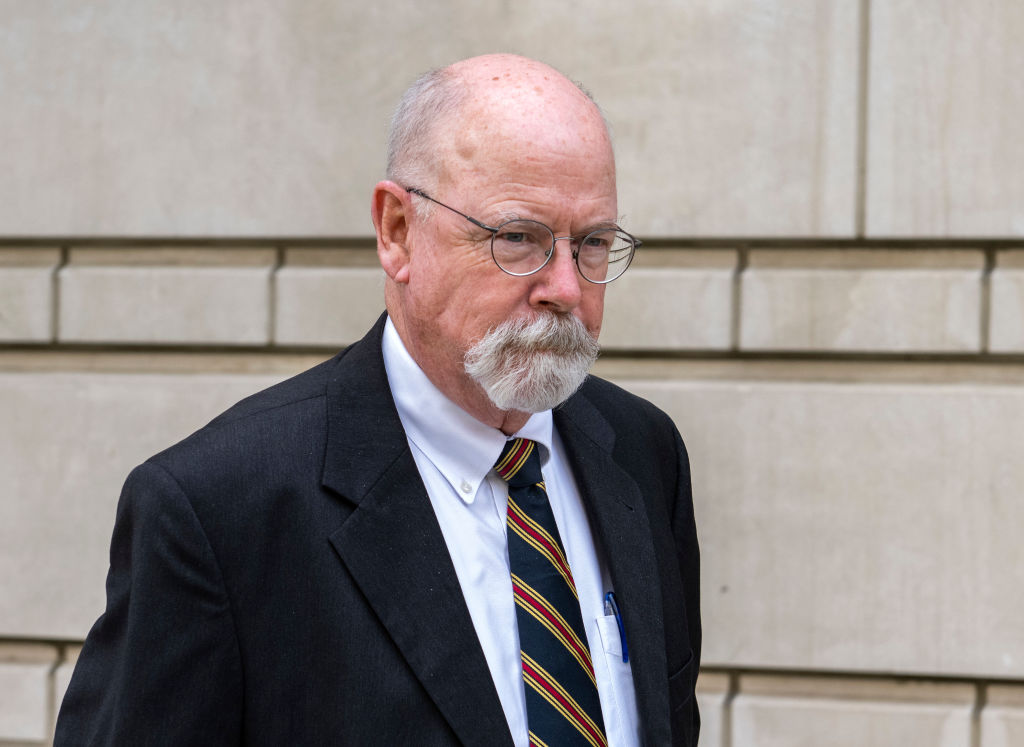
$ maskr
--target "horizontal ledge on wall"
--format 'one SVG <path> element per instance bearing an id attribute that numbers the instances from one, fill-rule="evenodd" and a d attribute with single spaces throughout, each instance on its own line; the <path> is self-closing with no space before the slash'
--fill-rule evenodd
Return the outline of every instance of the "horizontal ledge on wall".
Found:
<path id="1" fill-rule="evenodd" d="M 1024 384 L 1024 355 L 920 356 L 717 354 L 684 354 L 667 357 L 664 353 L 638 354 L 632 350 L 628 354 L 604 353 L 595 366 L 594 373 L 605 378 L 627 380 L 699 380 L 806 381 L 945 384 L 973 383 L 988 384 Z M 268 348 L 264 347 L 219 349 L 195 347 L 169 347 L 65 345 L 54 346 L 0 345 L 0 372 L 218 373 L 289 374 L 305 370 L 335 355 L 339 348 Z"/>
<path id="2" fill-rule="evenodd" d="M 632 348 L 625 350 L 606 346 L 601 352 L 597 366 L 614 361 L 664 361 L 669 364 L 676 362 L 743 362 L 766 361 L 799 362 L 875 362 L 884 364 L 907 363 L 1003 365 L 1011 366 L 1024 364 L 1023 353 L 866 352 L 798 350 L 745 350 Z M 22 342 L 0 343 L 0 360 L 9 355 L 95 354 L 99 353 L 152 355 L 157 354 L 179 354 L 245 356 L 258 355 L 271 357 L 296 355 L 329 357 L 358 340 L 334 344 L 312 345 L 211 343 L 207 344 L 186 344 L 78 342 L 42 343 Z"/>
<path id="3" fill-rule="evenodd" d="M 861 683 L 864 692 L 870 692 L 873 684 L 882 687 L 896 683 L 938 683 L 954 685 L 997 685 L 1024 688 L 1024 678 L 980 676 L 967 672 L 957 674 L 888 670 L 884 671 L 823 668 L 819 669 L 772 667 L 719 666 L 711 664 L 700 667 L 700 677 L 705 678 L 716 687 L 723 685 L 723 678 L 746 677 L 748 682 L 761 682 L 760 678 L 776 678 L 780 681 L 788 680 L 796 683 L 816 683 L 834 681 Z"/>
<path id="4" fill-rule="evenodd" d="M 823 247 L 843 249 L 850 248 L 886 249 L 899 248 L 952 249 L 1005 248 L 1024 248 L 1024 236 L 968 236 L 946 237 L 939 236 L 861 237 L 797 236 L 653 236 L 638 234 L 644 243 L 643 249 L 680 248 L 812 248 Z M 244 247 L 348 248 L 375 249 L 375 237 L 370 233 L 356 236 L 277 236 L 255 235 L 221 236 L 10 236 L 0 236 L 0 247 L 101 247 L 105 248 L 186 247 Z"/>
<path id="5" fill-rule="evenodd" d="M 980 677 L 967 672 L 960 674 L 935 673 L 916 671 L 880 671 L 821 668 L 817 669 L 774 667 L 756 667 L 718 666 L 711 664 L 700 667 L 700 677 L 717 686 L 724 683 L 723 678 L 736 676 L 743 677 L 774 678 L 795 682 L 818 682 L 831 680 L 861 682 L 866 690 L 871 687 L 871 683 L 935 682 L 955 684 L 965 683 L 1019 686 L 1024 687 L 1024 678 L 986 676 Z M 0 636 L 0 655 L 10 660 L 25 661 L 53 661 L 61 655 L 74 661 L 80 648 L 81 639 L 69 637 L 20 637 Z"/>

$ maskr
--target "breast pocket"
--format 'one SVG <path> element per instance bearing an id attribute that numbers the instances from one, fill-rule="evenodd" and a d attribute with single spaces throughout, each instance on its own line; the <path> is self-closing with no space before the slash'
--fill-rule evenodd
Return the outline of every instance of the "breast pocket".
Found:
<path id="1" fill-rule="evenodd" d="M 601 641 L 602 655 L 594 658 L 595 669 L 604 669 L 606 674 L 602 679 L 609 684 L 610 693 L 601 692 L 601 701 L 606 731 L 610 747 L 639 744 L 638 724 L 635 691 L 633 683 L 630 663 L 622 661 L 622 642 L 617 622 L 614 615 L 595 618 Z"/>

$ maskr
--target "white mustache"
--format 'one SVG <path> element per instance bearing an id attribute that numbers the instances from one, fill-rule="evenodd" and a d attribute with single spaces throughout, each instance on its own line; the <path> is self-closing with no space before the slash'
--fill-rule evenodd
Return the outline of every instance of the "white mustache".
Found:
<path id="1" fill-rule="evenodd" d="M 599 352 L 599 345 L 580 320 L 570 314 L 543 313 L 533 316 L 507 320 L 491 330 L 466 353 L 465 370 L 483 389 L 493 404 L 501 410 L 517 410 L 525 412 L 540 412 L 562 403 L 582 385 Z"/>
<path id="2" fill-rule="evenodd" d="M 558 355 L 596 355 L 599 350 L 598 343 L 578 318 L 570 314 L 543 313 L 532 317 L 523 317 L 509 320 L 490 330 L 485 337 L 504 348 L 510 353 L 521 352 L 548 352 Z"/>

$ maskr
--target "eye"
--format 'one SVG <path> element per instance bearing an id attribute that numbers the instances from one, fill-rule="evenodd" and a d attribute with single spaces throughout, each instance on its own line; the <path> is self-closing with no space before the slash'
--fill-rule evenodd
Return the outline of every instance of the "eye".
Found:
<path id="1" fill-rule="evenodd" d="M 494 244 L 508 251 L 533 251 L 539 249 L 546 251 L 551 242 L 551 233 L 544 225 L 534 221 L 526 220 L 513 220 L 499 226 L 494 238 Z"/>
<path id="2" fill-rule="evenodd" d="M 610 245 L 610 238 L 604 234 L 597 233 L 597 234 L 592 233 L 585 237 L 581 245 L 590 249 L 600 249 L 607 250 Z"/>

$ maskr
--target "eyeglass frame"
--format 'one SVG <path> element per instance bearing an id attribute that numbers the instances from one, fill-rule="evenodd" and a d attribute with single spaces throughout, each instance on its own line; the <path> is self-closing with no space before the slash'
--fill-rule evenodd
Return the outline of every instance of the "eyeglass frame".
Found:
<path id="1" fill-rule="evenodd" d="M 503 272 L 514 277 L 527 277 L 539 272 L 548 264 L 555 253 L 556 242 L 560 240 L 572 241 L 578 237 L 570 235 L 558 237 L 550 227 L 540 221 L 516 218 L 505 221 L 494 228 L 428 195 L 424 190 L 413 187 L 403 187 L 406 192 L 421 197 L 441 206 L 462 217 L 479 227 L 491 233 L 491 256 L 496 266 Z M 551 247 L 547 250 L 545 260 L 536 269 L 523 273 L 511 272 L 501 265 L 494 256 L 494 240 L 501 228 L 508 224 L 520 221 L 526 221 L 538 224 L 548 230 L 552 237 Z M 583 271 L 579 264 L 580 249 L 569 248 L 578 272 L 588 283 L 605 285 L 622 276 L 628 269 L 636 253 L 636 249 L 642 246 L 642 241 L 612 223 L 612 227 L 593 229 L 583 236 L 582 242 L 595 233 L 612 230 L 628 237 L 632 243 L 632 250 L 621 272 L 613 278 L 601 281 L 589 278 Z"/>

